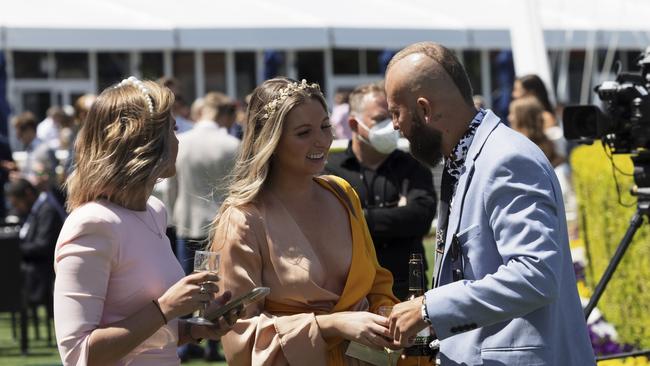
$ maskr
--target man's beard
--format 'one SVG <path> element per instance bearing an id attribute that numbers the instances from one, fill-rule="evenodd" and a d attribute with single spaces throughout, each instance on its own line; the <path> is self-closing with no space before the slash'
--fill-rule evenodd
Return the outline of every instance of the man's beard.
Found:
<path id="1" fill-rule="evenodd" d="M 407 137 L 410 143 L 410 152 L 420 162 L 432 168 L 439 164 L 443 157 L 441 147 L 442 134 L 440 132 L 427 127 L 422 119 L 414 112 L 410 132 L 410 136 Z"/>

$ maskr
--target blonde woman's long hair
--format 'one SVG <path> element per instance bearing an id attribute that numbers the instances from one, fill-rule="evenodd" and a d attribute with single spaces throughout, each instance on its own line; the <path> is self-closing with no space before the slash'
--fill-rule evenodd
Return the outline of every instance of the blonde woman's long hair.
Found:
<path id="1" fill-rule="evenodd" d="M 66 182 L 68 193 L 67 209 L 71 211 L 87 202 L 104 198 L 125 207 L 133 198 L 147 193 L 146 189 L 154 184 L 157 178 L 170 166 L 170 150 L 169 135 L 170 123 L 174 123 L 171 113 L 174 97 L 170 90 L 151 81 L 142 81 L 143 85 L 147 88 L 153 104 L 153 113 L 150 113 L 145 94 L 136 86 L 129 84 L 109 87 L 102 92 L 92 104 L 75 144 L 75 169 Z"/>
<path id="2" fill-rule="evenodd" d="M 213 231 L 218 224 L 221 214 L 231 207 L 239 207 L 254 201 L 264 186 L 271 169 L 271 159 L 281 137 L 287 115 L 293 108 L 311 99 L 318 101 L 327 112 L 327 105 L 321 90 L 317 84 L 308 84 L 300 88 L 286 88 L 291 84 L 297 85 L 295 80 L 281 77 L 268 80 L 259 86 L 252 92 L 247 113 L 246 126 L 241 148 L 229 182 L 228 194 L 222 205 L 213 223 Z M 269 113 L 268 106 L 275 101 L 280 101 L 276 106 L 273 113 Z M 280 98 L 280 94 L 288 89 L 292 90 L 286 98 Z"/>

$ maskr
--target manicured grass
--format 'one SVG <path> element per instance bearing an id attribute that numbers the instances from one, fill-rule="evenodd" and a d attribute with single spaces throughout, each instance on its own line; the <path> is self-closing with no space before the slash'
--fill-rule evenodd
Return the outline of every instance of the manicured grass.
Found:
<path id="1" fill-rule="evenodd" d="M 26 356 L 21 355 L 20 348 L 19 338 L 14 340 L 12 336 L 11 321 L 11 313 L 0 313 L 0 366 L 57 366 L 62 365 L 54 340 L 52 346 L 47 346 L 46 336 L 44 309 L 40 309 L 39 315 L 41 320 L 40 325 L 40 331 L 41 339 L 36 341 L 33 325 L 28 325 L 29 347 L 29 354 Z M 226 362 L 208 362 L 196 360 L 191 361 L 182 365 L 203 366 L 226 366 Z"/>
<path id="2" fill-rule="evenodd" d="M 12 366 L 17 365 L 42 366 L 61 365 L 60 359 L 56 347 L 47 345 L 44 319 L 45 319 L 44 309 L 40 309 L 39 316 L 41 320 L 39 329 L 41 338 L 39 341 L 35 339 L 34 327 L 30 323 L 28 326 L 29 348 L 29 354 L 25 356 L 21 355 L 20 348 L 19 338 L 13 339 L 11 323 L 11 313 L 0 313 L 0 366 Z M 17 332 L 19 332 L 19 326 L 17 326 Z M 55 343 L 54 338 L 52 343 Z"/>

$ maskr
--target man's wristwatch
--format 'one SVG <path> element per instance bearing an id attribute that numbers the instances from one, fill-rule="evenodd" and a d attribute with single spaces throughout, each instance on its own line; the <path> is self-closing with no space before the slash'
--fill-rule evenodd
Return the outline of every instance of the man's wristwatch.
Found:
<path id="1" fill-rule="evenodd" d="M 423 299 L 421 307 L 421 316 L 424 321 L 430 325 L 431 325 L 431 322 L 429 318 L 426 306 L 426 296 L 427 295 L 423 296 Z"/>

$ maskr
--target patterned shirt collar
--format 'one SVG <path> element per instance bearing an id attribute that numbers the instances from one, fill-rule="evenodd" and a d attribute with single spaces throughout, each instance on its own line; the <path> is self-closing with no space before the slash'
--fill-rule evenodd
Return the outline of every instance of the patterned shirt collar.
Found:
<path id="1" fill-rule="evenodd" d="M 463 172 L 467 155 L 477 129 L 486 114 L 486 110 L 480 109 L 470 123 L 468 129 L 453 150 L 451 155 L 445 158 L 445 168 L 450 175 L 457 181 Z"/>

